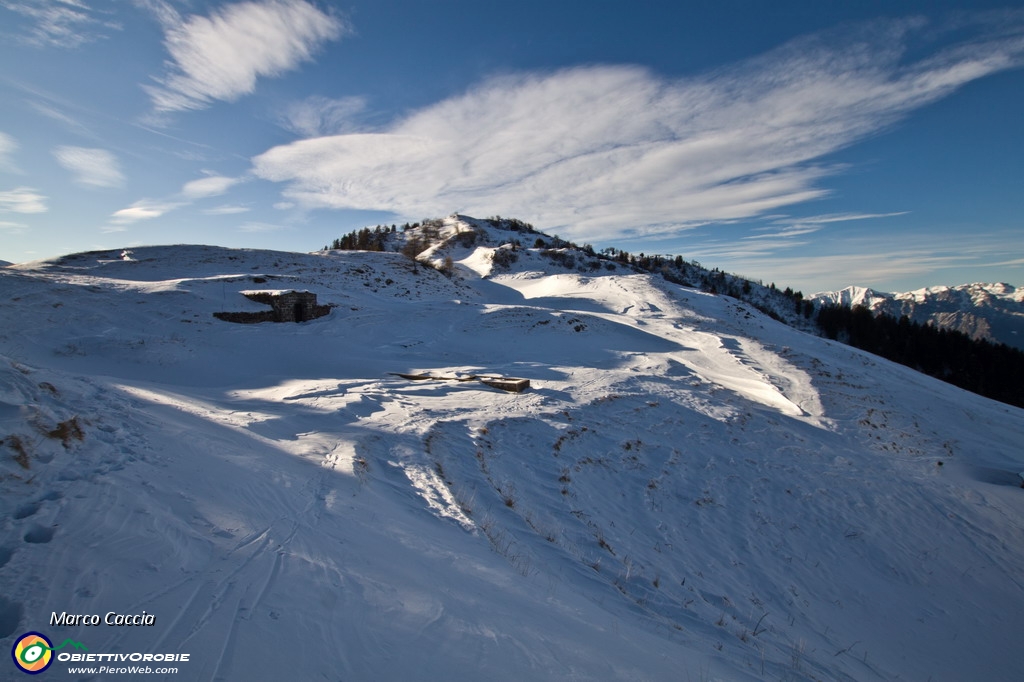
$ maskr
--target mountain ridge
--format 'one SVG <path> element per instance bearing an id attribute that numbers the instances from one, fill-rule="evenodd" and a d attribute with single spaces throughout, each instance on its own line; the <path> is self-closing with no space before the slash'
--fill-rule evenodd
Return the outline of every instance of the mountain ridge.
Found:
<path id="1" fill-rule="evenodd" d="M 869 288 L 851 286 L 836 292 L 818 292 L 810 298 L 817 304 L 840 304 L 848 307 L 863 305 L 877 314 L 882 313 L 898 318 L 906 315 L 911 321 L 961 332 L 974 339 L 982 339 L 995 343 L 1001 343 L 1024 350 L 1024 289 L 1004 283 L 972 283 L 962 285 L 925 287 L 911 292 L 895 293 L 880 292 Z"/>

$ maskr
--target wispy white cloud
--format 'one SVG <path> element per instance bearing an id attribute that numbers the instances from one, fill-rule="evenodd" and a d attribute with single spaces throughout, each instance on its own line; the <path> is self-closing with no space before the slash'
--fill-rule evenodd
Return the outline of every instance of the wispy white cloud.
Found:
<path id="1" fill-rule="evenodd" d="M 9 234 L 20 234 L 26 231 L 28 226 L 25 224 L 7 221 L 0 221 L 0 230 Z"/>
<path id="2" fill-rule="evenodd" d="M 144 220 L 150 220 L 161 216 L 183 205 L 181 202 L 173 202 L 144 199 L 134 203 L 129 207 L 116 211 L 111 217 L 111 223 L 120 226 L 129 225 Z"/>
<path id="3" fill-rule="evenodd" d="M 920 280 L 934 279 L 936 284 L 946 279 L 942 272 L 968 266 L 977 266 L 974 257 L 922 249 L 905 248 L 897 251 L 882 251 L 875 253 L 843 253 L 808 257 L 774 258 L 766 262 L 755 259 L 736 261 L 735 266 L 747 272 L 767 271 L 784 274 L 787 283 L 799 288 L 804 287 L 815 293 L 826 290 L 837 290 L 852 284 L 867 285 L 892 289 L 896 288 L 885 283 L 901 280 Z M 814 287 L 803 283 L 819 283 Z"/>
<path id="4" fill-rule="evenodd" d="M 325 13 L 305 0 L 264 0 L 260 2 L 244 2 L 228 5 L 206 16 L 181 17 L 168 6 L 161 4 L 161 18 L 165 25 L 164 44 L 170 56 L 165 75 L 156 79 L 158 85 L 145 86 L 157 112 L 170 112 L 205 108 L 215 100 L 231 101 L 253 92 L 258 78 L 278 76 L 311 59 L 322 43 L 339 38 L 346 28 L 338 17 Z"/>
<path id="5" fill-rule="evenodd" d="M 772 227 L 768 233 L 763 230 L 767 228 L 758 228 L 754 234 L 744 237 L 744 239 L 749 240 L 785 239 L 813 233 L 822 229 L 822 225 L 813 223 L 798 224 L 781 227 Z"/>
<path id="6" fill-rule="evenodd" d="M 239 178 L 235 178 L 217 175 L 210 175 L 210 176 L 189 182 L 184 185 L 181 193 L 187 199 L 194 200 L 209 197 L 222 195 L 227 192 L 230 188 L 241 181 Z"/>
<path id="7" fill-rule="evenodd" d="M 810 244 L 810 240 L 801 237 L 797 234 L 774 234 L 755 239 L 744 238 L 726 239 L 706 239 L 686 246 L 685 251 L 688 257 L 704 262 L 714 262 L 717 266 L 729 269 L 730 271 L 747 272 L 748 268 L 736 264 L 753 260 L 766 261 L 770 258 L 774 258 L 781 252 L 792 252 L 802 250 Z M 815 230 L 803 233 L 810 234 Z"/>
<path id="8" fill-rule="evenodd" d="M 780 216 L 776 218 L 777 222 L 789 221 L 795 224 L 824 224 L 886 218 L 907 215 L 910 211 L 895 211 L 897 212 L 875 213 L 851 213 L 829 214 L 795 218 L 791 218 L 784 216 Z"/>
<path id="9" fill-rule="evenodd" d="M 225 194 L 235 185 L 245 181 L 245 179 L 212 174 L 184 184 L 180 192 L 166 199 L 142 199 L 125 208 L 119 210 L 112 214 L 108 228 L 123 231 L 126 226 L 142 221 L 158 218 L 172 211 L 187 207 L 200 200 Z M 246 212 L 248 208 L 236 206 L 222 206 L 218 208 L 207 209 L 204 213 L 212 215 Z"/>
<path id="10" fill-rule="evenodd" d="M 358 127 L 357 117 L 366 110 L 366 100 L 360 97 L 352 97 L 333 99 L 318 96 L 314 96 L 292 103 L 285 108 L 280 117 L 281 123 L 286 129 L 306 137 L 330 135 L 355 131 Z"/>
<path id="11" fill-rule="evenodd" d="M 284 196 L 306 208 L 347 208 L 392 211 L 407 218 L 452 212 L 517 215 L 567 236 L 600 239 L 622 237 L 629 227 L 635 237 L 668 234 L 696 225 L 747 219 L 827 195 L 824 179 L 845 169 L 823 162 L 824 157 L 885 129 L 915 109 L 947 95 L 967 82 L 1023 63 L 1024 41 L 1019 31 L 975 37 L 915 61 L 906 58 L 907 37 L 920 28 L 912 21 L 873 24 L 847 35 L 829 34 L 800 39 L 755 59 L 696 78 L 671 81 L 636 67 L 600 66 L 492 78 L 458 96 L 427 107 L 379 129 L 302 140 L 270 149 L 252 160 L 256 176 L 285 184 Z"/>
<path id="12" fill-rule="evenodd" d="M 1017 258 L 1015 259 L 1007 260 L 996 262 L 989 264 L 992 266 L 1024 266 L 1024 258 Z"/>
<path id="13" fill-rule="evenodd" d="M 53 149 L 53 155 L 61 166 L 74 174 L 75 183 L 89 186 L 105 188 L 122 187 L 125 179 L 119 168 L 118 159 L 110 152 L 104 149 L 88 148 L 72 146 L 61 146 Z"/>
<path id="14" fill-rule="evenodd" d="M 937 231 L 924 226 L 882 232 L 872 231 L 839 231 L 829 234 L 827 250 L 820 244 L 804 244 L 786 251 L 783 245 L 762 250 L 759 241 L 729 240 L 707 241 L 687 249 L 687 256 L 706 262 L 711 262 L 728 271 L 743 273 L 748 276 L 783 279 L 779 282 L 807 292 L 835 290 L 851 285 L 870 286 L 881 290 L 900 291 L 918 288 L 923 284 L 946 284 L 973 281 L 1005 281 L 1009 268 L 1024 263 L 1021 259 L 1007 259 L 1019 239 L 1019 229 Z"/>
<path id="15" fill-rule="evenodd" d="M 231 215 L 245 213 L 251 211 L 251 208 L 247 206 L 237 205 L 223 205 L 206 209 L 201 212 L 207 215 Z"/>
<path id="16" fill-rule="evenodd" d="M 24 95 L 24 102 L 39 114 L 59 123 L 72 133 L 85 138 L 99 139 L 98 135 L 82 121 L 110 117 L 59 92 L 42 87 L 36 82 L 30 82 L 4 75 L 2 79 L 5 85 Z"/>
<path id="17" fill-rule="evenodd" d="M 42 213 L 48 210 L 45 202 L 47 197 L 38 193 L 35 189 L 27 187 L 20 187 L 7 191 L 0 191 L 0 212 L 5 211 L 26 214 Z"/>
<path id="18" fill-rule="evenodd" d="M 84 137 L 94 138 L 97 136 L 78 120 L 58 109 L 54 106 L 43 102 L 36 101 L 29 103 L 38 113 L 59 123 L 66 127 L 68 130 Z"/>
<path id="19" fill-rule="evenodd" d="M 753 228 L 753 234 L 742 238 L 746 240 L 776 240 L 780 246 L 792 246 L 784 240 L 813 233 L 822 229 L 827 225 L 837 223 L 886 218 L 907 215 L 907 211 L 884 213 L 854 213 L 832 214 L 802 217 L 774 216 L 770 224 L 764 227 Z"/>
<path id="20" fill-rule="evenodd" d="M 13 154 L 18 147 L 16 141 L 10 136 L 0 132 L 0 171 L 13 172 L 20 172 L 13 159 Z"/>
<path id="21" fill-rule="evenodd" d="M 0 0 L 0 6 L 26 18 L 29 23 L 28 31 L 20 36 L 25 41 L 38 46 L 65 48 L 74 48 L 107 36 L 112 31 L 121 29 L 120 23 L 110 19 L 107 12 L 95 9 L 82 0 Z"/>
<path id="22" fill-rule="evenodd" d="M 789 267 L 788 257 L 800 252 L 799 258 L 805 259 L 809 257 L 805 248 L 814 242 L 808 236 L 828 228 L 832 229 L 828 238 L 834 243 L 838 240 L 848 241 L 848 235 L 842 231 L 833 229 L 841 223 L 898 217 L 909 213 L 902 211 L 886 213 L 846 213 L 793 217 L 785 215 L 763 216 L 766 225 L 749 229 L 749 235 L 701 238 L 693 234 L 684 249 L 689 256 L 706 262 L 713 261 L 723 266 L 749 271 L 754 264 L 763 271 L 767 262 L 779 262 L 779 272 Z"/>

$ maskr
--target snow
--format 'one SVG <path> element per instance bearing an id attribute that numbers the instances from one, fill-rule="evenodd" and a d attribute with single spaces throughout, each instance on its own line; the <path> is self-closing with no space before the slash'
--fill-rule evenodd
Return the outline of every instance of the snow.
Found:
<path id="1" fill-rule="evenodd" d="M 133 248 L 130 262 L 113 251 L 17 265 L 0 272 L 0 486 L 0 633 L 6 646 L 28 629 L 84 642 L 92 652 L 190 652 L 176 679 L 811 680 L 1019 680 L 1024 674 L 1018 644 L 1024 589 L 1023 411 L 980 398 L 869 355 L 785 327 L 738 302 L 620 270 L 586 274 L 568 271 L 524 248 L 514 268 L 492 268 L 489 246 L 449 248 L 457 274 L 451 279 L 396 254 L 347 252 L 303 254 L 182 245 Z M 212 313 L 245 309 L 241 293 L 259 286 L 313 291 L 331 315 L 299 324 L 231 324 Z M 49 627 L 50 613 L 142 612 L 156 615 L 155 627 Z M 473 382 L 407 381 L 389 373 L 499 374 L 531 379 L 531 389 L 514 395 Z"/>
<path id="2" fill-rule="evenodd" d="M 304 291 L 298 292 L 294 289 L 251 289 L 249 290 L 243 290 L 239 292 L 242 296 L 259 295 L 279 296 L 292 293 L 309 293 Z"/>
<path id="3" fill-rule="evenodd" d="M 851 286 L 836 292 L 820 292 L 813 295 L 811 299 L 817 302 L 824 302 L 849 307 L 861 305 L 870 307 L 893 297 L 895 295 L 875 291 L 871 288 Z"/>

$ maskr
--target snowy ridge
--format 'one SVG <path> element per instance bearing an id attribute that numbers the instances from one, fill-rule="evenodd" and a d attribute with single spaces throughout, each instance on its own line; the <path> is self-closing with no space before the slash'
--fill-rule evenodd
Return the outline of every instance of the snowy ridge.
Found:
<path id="1" fill-rule="evenodd" d="M 852 349 L 793 330 L 730 298 L 713 296 L 624 268 L 568 269 L 525 242 L 510 264 L 491 241 L 456 236 L 492 226 L 452 217 L 424 260 L 454 265 L 451 277 L 396 253 L 332 252 L 301 254 L 194 246 L 138 247 L 129 263 L 102 252 L 14 266 L 0 274 L 0 437 L 0 515 L 0 637 L 6 645 L 26 629 L 84 641 L 93 651 L 188 651 L 187 679 L 801 680 L 1020 680 L 1017 608 L 1024 598 L 1024 510 L 1017 472 L 1024 470 L 1024 411 L 989 401 Z M 212 313 L 259 309 L 241 290 L 308 289 L 333 311 L 303 324 L 231 324 Z M 47 628 L 50 613 L 138 613 L 156 614 L 154 628 Z M 406 381 L 390 372 L 492 373 L 531 379 L 522 395 L 457 381 Z"/>
<path id="2" fill-rule="evenodd" d="M 815 294 L 811 299 L 817 304 L 827 303 L 851 306 L 863 305 L 877 313 L 884 313 L 898 318 L 905 315 L 913 321 L 959 331 L 975 339 L 982 339 L 1024 349 L 1024 290 L 1005 283 L 973 283 L 953 287 L 945 286 L 923 288 L 912 292 L 891 294 L 860 287 L 848 287 L 840 291 Z"/>
<path id="3" fill-rule="evenodd" d="M 851 286 L 836 292 L 817 293 L 811 298 L 817 303 L 823 302 L 850 307 L 861 305 L 871 307 L 892 298 L 891 294 L 876 291 L 870 288 Z"/>

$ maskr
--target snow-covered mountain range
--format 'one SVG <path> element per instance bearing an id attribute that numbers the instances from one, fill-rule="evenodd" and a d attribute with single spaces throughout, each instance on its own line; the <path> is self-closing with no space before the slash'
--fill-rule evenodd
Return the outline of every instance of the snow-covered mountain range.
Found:
<path id="1" fill-rule="evenodd" d="M 976 283 L 950 287 L 931 287 L 904 293 L 883 293 L 868 288 L 851 286 L 837 292 L 816 293 L 811 299 L 817 304 L 830 303 L 850 306 L 863 305 L 877 313 L 884 313 L 898 318 L 905 315 L 912 321 L 958 331 L 974 338 L 1001 343 L 1024 350 L 1024 289 L 1003 283 L 988 284 Z"/>
<path id="2" fill-rule="evenodd" d="M 251 680 L 1020 680 L 1024 673 L 1018 642 L 1024 596 L 1024 411 L 982 398 L 854 349 L 795 330 L 737 302 L 576 254 L 573 267 L 500 225 L 453 216 L 436 228 L 441 240 L 414 261 L 400 254 L 328 251 L 308 254 L 193 246 L 135 247 L 128 261 L 112 250 L 19 265 L 0 270 L 0 642 L 9 647 L 25 631 L 81 642 L 97 654 L 189 654 L 176 675 L 145 675 L 138 679 Z M 300 323 L 235 324 L 213 314 L 267 309 L 242 291 L 311 291 L 330 314 Z M 52 614 L 140 614 L 154 619 L 152 626 L 52 625 Z M 466 378 L 482 374 L 526 378 L 529 389 L 512 394 Z M 99 673 L 76 672 L 70 679 L 108 679 Z M 438 377 L 415 381 L 396 374 Z"/>

